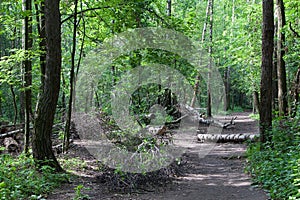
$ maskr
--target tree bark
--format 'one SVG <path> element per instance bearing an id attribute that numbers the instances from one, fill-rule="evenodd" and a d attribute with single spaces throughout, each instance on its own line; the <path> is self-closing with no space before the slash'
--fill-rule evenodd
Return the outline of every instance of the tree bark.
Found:
<path id="1" fill-rule="evenodd" d="M 253 106 L 254 108 L 253 113 L 255 114 L 257 111 L 259 113 L 260 108 L 259 105 L 260 105 L 259 100 L 259 93 L 256 91 L 254 91 L 253 94 Z"/>
<path id="2" fill-rule="evenodd" d="M 209 25 L 210 31 L 209 35 L 210 37 L 209 54 L 210 58 L 209 63 L 208 75 L 207 92 L 207 97 L 208 95 L 207 102 L 207 115 L 208 117 L 212 117 L 212 109 L 211 105 L 212 101 L 211 96 L 211 82 L 210 84 L 212 65 L 213 63 L 212 58 L 212 54 L 213 32 L 213 6 L 214 2 L 213 0 L 209 0 L 210 2 L 210 21 Z"/>
<path id="3" fill-rule="evenodd" d="M 285 12 L 283 0 L 276 0 L 277 10 L 278 19 L 277 38 L 277 65 L 278 85 L 278 104 L 279 114 L 280 116 L 284 116 L 288 114 L 287 92 L 286 73 L 286 71 L 285 62 L 283 58 L 285 54 L 285 51 L 283 46 L 285 42 L 285 35 L 282 30 L 285 25 L 286 25 Z"/>
<path id="4" fill-rule="evenodd" d="M 14 91 L 13 85 L 8 85 L 10 86 L 10 90 L 12 95 L 13 104 L 14 112 L 14 116 L 13 123 L 15 126 L 17 119 L 18 111 L 17 106 L 16 95 Z"/>
<path id="5" fill-rule="evenodd" d="M 52 143 L 51 139 L 52 129 L 56 107 L 59 93 L 60 85 L 61 61 L 61 30 L 60 23 L 59 0 L 45 0 L 45 14 L 44 12 L 45 20 L 46 46 L 46 63 L 45 68 L 44 87 L 39 99 L 34 125 L 34 133 L 32 139 L 32 146 L 33 156 L 38 167 L 45 165 L 51 166 L 57 170 L 55 171 L 63 171 L 57 160 L 52 150 Z"/>
<path id="6" fill-rule="evenodd" d="M 32 112 L 32 108 L 31 99 L 32 93 L 31 89 L 32 81 L 32 63 L 30 58 L 26 60 L 25 60 L 23 64 L 24 66 L 24 70 L 23 85 L 25 89 L 24 91 L 25 99 L 25 129 L 24 136 L 25 134 L 24 140 L 25 138 L 24 145 L 24 152 L 27 154 L 29 150 L 30 128 L 30 120 Z M 32 40 L 32 18 L 31 16 L 32 4 L 31 0 L 23 0 L 23 10 L 30 13 L 30 15 L 26 16 L 24 20 L 24 32 L 23 49 L 26 51 L 31 50 L 33 41 Z"/>
<path id="7" fill-rule="evenodd" d="M 272 126 L 272 75 L 274 43 L 274 19 L 273 0 L 263 0 L 263 17 L 262 40 L 262 54 L 261 75 L 261 79 L 260 94 L 261 98 L 260 111 L 260 138 L 261 144 L 271 140 L 271 138 L 268 132 Z"/>
<path id="8" fill-rule="evenodd" d="M 272 74 L 272 81 L 273 79 L 272 88 L 272 108 L 274 111 L 278 111 L 278 83 L 277 66 L 277 45 L 274 45 L 274 54 Z M 277 27 L 278 22 L 276 21 L 275 20 L 274 29 L 274 39 L 277 32 Z"/>
<path id="9" fill-rule="evenodd" d="M 224 111 L 228 111 L 230 108 L 230 67 L 226 67 L 224 74 L 224 79 L 225 91 L 224 106 Z"/>

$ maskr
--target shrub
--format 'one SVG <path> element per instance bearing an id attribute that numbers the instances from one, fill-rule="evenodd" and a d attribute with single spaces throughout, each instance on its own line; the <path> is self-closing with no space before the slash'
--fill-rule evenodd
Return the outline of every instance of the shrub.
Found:
<path id="1" fill-rule="evenodd" d="M 272 199 L 300 199 L 300 148 L 299 144 L 300 140 L 299 135 L 299 124 L 300 120 L 297 117 L 293 119 L 278 119 L 274 120 L 272 134 L 272 142 L 265 144 L 263 150 L 260 152 L 260 144 L 251 144 L 248 148 L 247 152 L 248 164 L 245 170 L 252 175 L 256 183 L 262 185 L 265 189 L 269 190 Z"/>
<path id="2" fill-rule="evenodd" d="M 18 158 L 14 158 L 9 155 L 0 155 L 0 199 L 6 200 L 7 199 L 13 200 L 20 199 L 41 199 L 45 195 L 58 186 L 68 178 L 66 174 L 59 174 L 55 173 L 51 167 L 46 166 L 41 169 L 41 171 L 37 171 L 35 168 L 33 158 L 31 157 L 28 158 L 21 154 Z"/>

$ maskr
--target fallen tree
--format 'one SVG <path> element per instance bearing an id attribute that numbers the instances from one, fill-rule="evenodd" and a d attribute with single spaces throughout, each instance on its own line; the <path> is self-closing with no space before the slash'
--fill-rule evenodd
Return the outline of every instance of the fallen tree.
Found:
<path id="1" fill-rule="evenodd" d="M 237 117 L 232 117 L 230 121 L 231 122 L 225 123 L 219 121 L 219 120 L 212 118 L 205 118 L 205 116 L 204 114 L 200 114 L 196 109 L 185 104 L 180 104 L 178 108 L 182 116 L 188 120 L 193 123 L 197 123 L 209 126 L 210 125 L 211 125 L 223 128 L 225 129 L 230 128 L 234 128 L 235 122 L 233 121 L 237 119 Z"/>
<path id="2" fill-rule="evenodd" d="M 217 142 L 237 142 L 252 141 L 256 141 L 258 137 L 259 139 L 259 134 L 199 134 L 197 135 L 198 141 L 202 142 L 206 141 Z"/>
<path id="3" fill-rule="evenodd" d="M 207 127 L 211 125 L 225 129 L 234 128 L 237 117 L 232 117 L 230 121 L 224 123 L 214 118 L 206 118 L 204 113 L 199 113 L 198 110 L 185 104 L 177 104 L 176 107 L 176 111 L 173 113 L 180 113 L 179 117 L 172 121 L 166 122 L 163 124 L 168 127 L 168 129 L 178 128 L 180 125 L 180 121 L 181 123 L 183 119 L 186 123 L 194 124 L 195 125 L 199 125 L 199 130 L 203 127 Z M 137 121 L 142 128 L 146 126 L 142 123 L 147 121 L 146 125 L 148 126 L 152 120 L 156 118 L 156 116 L 153 112 L 148 114 L 140 116 L 140 120 L 138 116 L 135 117 Z"/>
<path id="4" fill-rule="evenodd" d="M 20 129 L 11 131 L 1 134 L 0 135 L 0 139 L 2 139 L 7 137 L 11 137 L 19 133 L 23 133 L 24 131 L 24 129 Z"/>

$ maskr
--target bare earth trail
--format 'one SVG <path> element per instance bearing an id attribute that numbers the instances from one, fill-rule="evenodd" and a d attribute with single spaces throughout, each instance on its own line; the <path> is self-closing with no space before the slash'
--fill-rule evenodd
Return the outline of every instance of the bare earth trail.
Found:
<path id="1" fill-rule="evenodd" d="M 251 185 L 251 179 L 244 171 L 245 160 L 244 155 L 247 146 L 243 144 L 223 143 L 225 144 L 217 143 L 209 154 L 203 158 L 199 158 L 199 146 L 206 144 L 197 143 L 196 136 L 187 142 L 191 143 L 183 156 L 185 164 L 181 166 L 182 174 L 174 179 L 172 183 L 168 184 L 163 188 L 159 188 L 153 191 L 139 193 L 125 194 L 109 192 L 97 179 L 97 173 L 87 171 L 88 176 L 77 179 L 70 184 L 63 185 L 63 187 L 55 191 L 48 199 L 72 199 L 74 196 L 74 188 L 80 183 L 91 190 L 83 190 L 82 193 L 89 195 L 90 199 L 129 199 L 159 200 L 163 199 L 168 200 L 265 200 L 269 199 L 266 193 L 260 189 Z M 257 123 L 248 117 L 249 113 L 236 113 L 232 115 L 237 117 L 235 129 L 227 130 L 231 133 L 257 133 Z"/>

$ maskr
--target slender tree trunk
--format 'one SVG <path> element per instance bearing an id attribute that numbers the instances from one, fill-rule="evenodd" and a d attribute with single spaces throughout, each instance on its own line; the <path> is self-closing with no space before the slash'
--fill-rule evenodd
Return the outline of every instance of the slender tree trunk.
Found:
<path id="1" fill-rule="evenodd" d="M 224 79 L 225 91 L 224 106 L 224 110 L 227 111 L 230 109 L 230 67 L 226 67 L 224 74 Z"/>
<path id="2" fill-rule="evenodd" d="M 206 16 L 203 28 L 202 35 L 201 39 L 202 43 L 204 42 L 207 29 L 207 23 L 209 14 L 211 7 L 211 0 L 208 0 L 206 11 Z"/>
<path id="3" fill-rule="evenodd" d="M 260 93 L 261 97 L 260 110 L 260 138 L 261 144 L 271 140 L 270 134 L 268 132 L 272 126 L 272 76 L 274 41 L 274 19 L 273 0 L 263 0 L 263 19 L 262 42 L 262 60 L 261 71 L 262 69 L 261 76 L 261 86 Z"/>
<path id="4" fill-rule="evenodd" d="M 211 94 L 211 82 L 210 84 L 211 78 L 211 73 L 213 61 L 212 62 L 212 57 L 213 33 L 213 6 L 214 2 L 213 0 L 209 0 L 210 2 L 210 24 L 209 22 L 210 27 L 210 31 L 209 35 L 210 37 L 209 54 L 210 58 L 209 65 L 208 75 L 207 92 L 207 97 L 208 95 L 207 104 L 207 115 L 208 117 L 212 117 L 212 110 L 211 103 L 212 105 Z"/>
<path id="5" fill-rule="evenodd" d="M 200 72 L 199 72 L 196 77 L 196 81 L 195 82 L 193 95 L 190 106 L 193 107 L 194 107 L 197 99 L 197 95 L 199 91 L 201 76 Z M 206 11 L 206 15 L 204 24 L 202 32 L 202 37 L 201 41 L 203 45 L 203 41 L 204 42 L 207 29 L 207 23 L 210 9 L 210 5 L 211 1 L 209 0 L 208 1 Z"/>
<path id="6" fill-rule="evenodd" d="M 44 0 L 45 6 L 45 28 L 47 49 L 46 54 L 46 63 L 45 68 L 44 87 L 42 92 L 40 96 L 35 118 L 34 125 L 34 133 L 32 139 L 32 146 L 33 156 L 38 167 L 45 165 L 50 166 L 54 168 L 58 171 L 63 171 L 59 164 L 52 150 L 52 143 L 51 138 L 52 130 L 57 102 L 59 94 L 60 86 L 61 62 L 61 30 L 60 23 L 59 0 Z"/>
<path id="7" fill-rule="evenodd" d="M 61 121 L 64 122 L 66 121 L 66 107 L 67 109 L 66 100 L 66 96 L 65 92 L 66 84 L 65 78 L 63 72 L 62 75 L 62 88 L 63 86 L 62 95 L 62 101 L 61 99 L 62 103 L 62 112 Z"/>
<path id="8" fill-rule="evenodd" d="M 172 0 L 167 0 L 167 15 L 170 16 L 172 15 Z"/>
<path id="9" fill-rule="evenodd" d="M 259 105 L 260 105 L 259 100 L 259 93 L 256 91 L 254 91 L 253 94 L 253 109 L 254 107 L 253 111 L 254 115 L 257 111 L 259 113 L 260 108 Z"/>
<path id="10" fill-rule="evenodd" d="M 191 102 L 190 106 L 193 107 L 194 107 L 197 99 L 197 95 L 199 92 L 200 80 L 201 78 L 200 71 L 196 77 L 196 81 L 194 86 L 193 97 L 191 101 Z"/>
<path id="11" fill-rule="evenodd" d="M 18 112 L 17 105 L 16 96 L 14 90 L 13 85 L 10 85 L 10 89 L 12 96 L 13 104 L 14 112 L 14 116 L 13 123 L 15 126 L 17 119 Z"/>
<path id="12" fill-rule="evenodd" d="M 35 8 L 36 14 L 37 28 L 39 36 L 39 50 L 41 51 L 40 56 L 40 67 L 41 75 L 40 80 L 41 78 L 41 84 L 40 88 L 41 92 L 43 91 L 44 87 L 44 83 L 46 63 L 46 42 L 45 23 L 45 14 L 44 16 L 45 10 L 45 6 L 44 1 L 41 1 L 39 9 L 39 1 L 35 0 Z"/>
<path id="13" fill-rule="evenodd" d="M 13 103 L 14 115 L 13 124 L 16 124 L 17 120 L 18 111 L 17 104 L 16 96 L 13 85 L 9 84 L 10 90 L 12 97 Z M 11 42 L 11 49 L 17 48 L 16 41 L 14 40 L 12 41 Z M 16 38 L 17 32 L 16 27 L 13 31 L 14 38 L 15 36 Z M 10 71 L 12 70 L 12 66 L 10 70 Z"/>
<path id="14" fill-rule="evenodd" d="M 277 39 L 277 64 L 278 84 L 278 101 L 279 115 L 282 116 L 287 115 L 288 113 L 287 92 L 286 73 L 285 62 L 283 58 L 285 54 L 285 51 L 283 46 L 285 42 L 285 35 L 282 30 L 283 28 L 286 24 L 285 14 L 285 10 L 283 0 L 276 0 L 278 18 Z"/>
<path id="15" fill-rule="evenodd" d="M 300 101 L 300 67 L 299 67 L 295 76 L 295 79 L 293 85 L 293 106 L 291 110 L 291 116 L 293 117 L 297 114 L 298 108 Z"/>
<path id="16" fill-rule="evenodd" d="M 23 66 L 24 64 L 24 85 L 25 91 L 24 89 L 25 99 L 25 133 L 24 150 L 27 155 L 29 151 L 30 137 L 30 124 L 32 111 L 31 96 L 32 75 L 31 70 L 32 72 L 32 65 L 30 57 L 29 59 L 24 61 Z M 32 8 L 32 4 L 31 0 L 23 0 L 23 10 L 30 13 L 30 15 L 25 17 L 24 22 L 24 34 L 23 49 L 26 51 L 31 50 L 33 41 L 32 40 L 32 19 L 31 14 Z"/>
<path id="17" fill-rule="evenodd" d="M 274 111 L 278 111 L 278 84 L 277 67 L 277 45 L 274 45 L 274 57 L 273 61 L 272 78 L 272 108 Z M 277 31 L 277 21 L 275 21 L 274 28 L 274 32 L 276 35 Z M 275 39 L 275 34 L 274 37 Z"/>
<path id="18" fill-rule="evenodd" d="M 70 137 L 70 132 L 71 118 L 72 112 L 73 98 L 74 86 L 75 64 L 76 46 L 77 20 L 77 16 L 78 0 L 76 0 L 74 1 L 75 7 L 74 13 L 73 30 L 73 45 L 71 59 L 70 81 L 70 95 L 68 105 L 67 117 L 65 129 L 65 135 L 64 139 L 63 152 L 65 152 L 67 151 L 69 147 Z"/>

